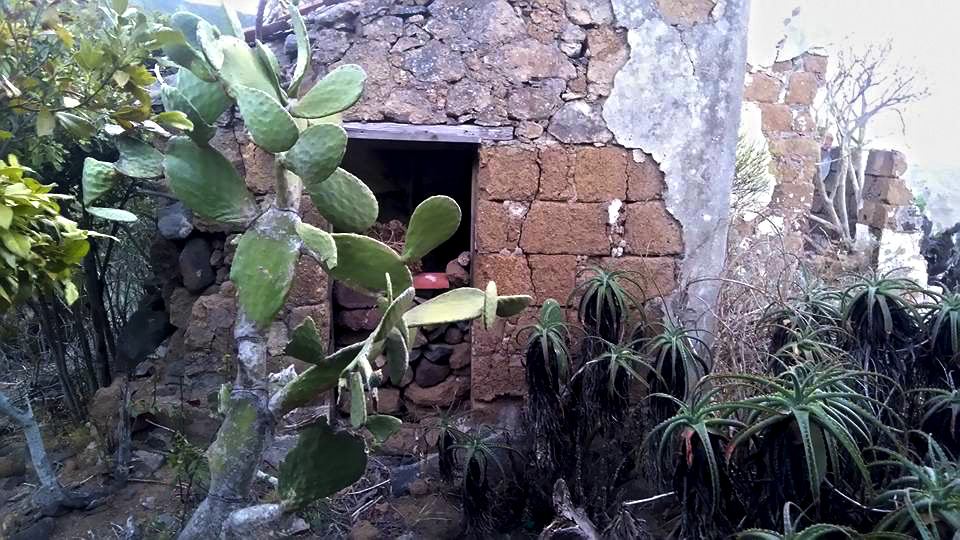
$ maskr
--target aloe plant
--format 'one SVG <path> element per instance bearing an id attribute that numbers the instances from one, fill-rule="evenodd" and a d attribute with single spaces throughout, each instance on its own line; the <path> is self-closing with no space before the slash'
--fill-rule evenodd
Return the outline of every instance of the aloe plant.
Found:
<path id="1" fill-rule="evenodd" d="M 857 531 L 848 527 L 837 525 L 821 523 L 812 524 L 800 530 L 797 524 L 799 517 L 795 522 L 791 517 L 791 510 L 792 502 L 784 503 L 783 512 L 784 529 L 782 533 L 766 529 L 749 529 L 736 534 L 736 539 L 741 540 L 814 540 L 840 538 L 848 538 L 853 539 L 862 537 Z"/>
<path id="2" fill-rule="evenodd" d="M 399 419 L 366 413 L 366 396 L 387 378 L 399 382 L 404 373 L 417 326 L 482 318 L 488 326 L 498 316 L 515 316 L 531 301 L 529 296 L 499 296 L 492 282 L 485 290 L 463 288 L 414 307 L 412 278 L 407 266 L 449 238 L 460 226 L 461 212 L 454 200 L 438 195 L 419 204 L 412 217 L 403 254 L 363 234 L 377 218 L 378 203 L 362 180 L 339 168 L 348 141 L 338 114 L 353 105 L 362 93 L 365 75 L 359 66 L 344 66 L 329 73 L 304 94 L 299 93 L 311 54 L 306 28 L 294 4 L 290 14 L 299 53 L 291 79 L 286 82 L 271 51 L 260 43 L 248 47 L 233 11 L 224 7 L 230 26 L 222 31 L 192 13 L 174 13 L 163 44 L 164 63 L 180 66 L 174 85 L 162 84 L 161 99 L 183 133 L 169 140 L 164 155 L 135 140 L 120 146 L 121 159 L 112 165 L 89 160 L 85 167 L 84 192 L 92 201 L 110 188 L 118 173 L 135 177 L 166 176 L 172 190 L 195 214 L 242 230 L 230 275 L 237 288 L 238 312 L 235 327 L 238 374 L 230 392 L 223 397 L 224 423 L 207 453 L 210 465 L 210 492 L 181 533 L 183 539 L 228 536 L 254 522 L 263 523 L 344 488 L 364 474 L 367 448 L 356 430 L 366 429 L 380 442 L 398 429 Z M 267 395 L 265 331 L 280 311 L 292 286 L 298 260 L 303 255 L 314 258 L 327 273 L 352 288 L 380 297 L 384 312 L 378 327 L 363 342 L 329 353 L 310 318 L 293 331 L 287 353 L 313 365 L 271 395 Z M 351 395 L 351 428 L 318 424 L 307 429 L 280 468 L 279 503 L 245 507 L 262 452 L 273 436 L 273 427 L 286 413 L 337 387 L 349 387 Z M 209 144 L 217 117 L 235 103 L 255 144 L 275 156 L 275 197 L 258 204 L 231 163 Z M 299 213 L 300 193 L 306 193 L 335 230 L 331 232 L 303 223 Z M 383 353 L 389 358 L 386 374 L 375 368 L 373 360 Z"/>

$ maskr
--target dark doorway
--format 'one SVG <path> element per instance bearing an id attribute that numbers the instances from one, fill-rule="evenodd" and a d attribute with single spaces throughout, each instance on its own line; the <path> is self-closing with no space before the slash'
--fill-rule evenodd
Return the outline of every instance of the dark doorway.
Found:
<path id="1" fill-rule="evenodd" d="M 420 272 L 444 272 L 448 262 L 457 258 L 460 253 L 470 250 L 470 221 L 473 166 L 477 158 L 477 145 L 466 143 L 396 141 L 386 140 L 351 139 L 341 166 L 363 180 L 376 195 L 380 206 L 378 222 L 384 225 L 395 219 L 405 226 L 417 205 L 426 198 L 435 195 L 445 195 L 451 197 L 460 205 L 463 215 L 460 226 L 454 236 L 425 257 Z"/>

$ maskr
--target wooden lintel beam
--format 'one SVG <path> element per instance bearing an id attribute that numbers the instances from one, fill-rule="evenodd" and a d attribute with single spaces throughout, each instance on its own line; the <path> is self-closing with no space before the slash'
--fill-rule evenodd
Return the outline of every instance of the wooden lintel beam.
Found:
<path id="1" fill-rule="evenodd" d="M 482 142 L 493 141 L 504 141 L 513 139 L 513 127 L 491 127 L 471 125 L 417 125 L 394 123 L 379 123 L 345 122 L 344 127 L 350 138 L 363 139 L 432 142 L 453 142 L 478 144 Z"/>

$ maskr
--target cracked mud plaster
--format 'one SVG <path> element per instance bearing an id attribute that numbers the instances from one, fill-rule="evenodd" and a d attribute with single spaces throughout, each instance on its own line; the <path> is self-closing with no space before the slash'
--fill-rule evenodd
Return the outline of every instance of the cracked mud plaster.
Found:
<path id="1" fill-rule="evenodd" d="M 652 154 L 665 174 L 667 208 L 683 226 L 684 256 L 680 271 L 681 283 L 688 284 L 702 278 L 717 277 L 722 271 L 725 255 L 729 210 L 729 197 L 735 159 L 735 148 L 746 63 L 746 35 L 749 0 L 717 0 L 707 21 L 689 25 L 672 25 L 664 21 L 660 5 L 685 0 L 611 0 L 618 25 L 627 28 L 630 51 L 629 60 L 615 77 L 613 90 L 604 107 L 603 118 L 619 144 Z M 716 324 L 710 314 L 718 295 L 720 282 L 708 279 L 690 285 L 687 298 L 674 300 L 678 313 L 686 323 L 711 331 Z"/>

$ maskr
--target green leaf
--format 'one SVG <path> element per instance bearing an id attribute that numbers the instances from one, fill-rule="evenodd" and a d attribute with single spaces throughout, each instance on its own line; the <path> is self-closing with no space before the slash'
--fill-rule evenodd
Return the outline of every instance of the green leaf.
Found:
<path id="1" fill-rule="evenodd" d="M 373 293 L 386 290 L 386 281 L 385 274 L 389 274 L 395 289 L 405 289 L 411 286 L 412 280 L 409 270 L 403 263 L 396 252 L 384 244 L 370 237 L 347 233 L 336 233 L 331 235 L 336 243 L 337 253 L 337 266 L 326 270 L 330 276 L 357 290 Z"/>
<path id="2" fill-rule="evenodd" d="M 127 176 L 137 178 L 151 178 L 163 176 L 163 155 L 147 143 L 127 136 L 119 136 L 115 142 L 121 158 L 115 163 L 116 170 Z"/>
<path id="3" fill-rule="evenodd" d="M 91 157 L 85 157 L 82 175 L 83 202 L 86 207 L 91 204 L 113 187 L 119 176 L 113 164 L 97 160 Z"/>
<path id="4" fill-rule="evenodd" d="M 297 55 L 296 62 L 287 94 L 292 97 L 297 96 L 310 59 L 310 45 L 306 27 L 298 7 L 295 3 L 290 3 L 289 11 L 291 25 L 294 31 L 297 45 Z"/>
<path id="5" fill-rule="evenodd" d="M 304 184 L 318 212 L 339 232 L 364 232 L 375 223 L 379 213 L 379 207 L 375 195 L 360 179 L 343 169 L 338 168 L 323 183 Z"/>
<path id="6" fill-rule="evenodd" d="M 36 118 L 36 133 L 38 137 L 42 137 L 52 135 L 56 124 L 55 116 L 48 110 L 44 109 L 37 113 Z"/>
<path id="7" fill-rule="evenodd" d="M 90 214 L 105 220 L 129 223 L 136 222 L 138 219 L 136 215 L 128 211 L 114 208 L 92 207 L 87 207 L 86 210 Z"/>
<path id="8" fill-rule="evenodd" d="M 409 353 L 406 338 L 398 328 L 394 327 L 390 332 L 386 340 L 384 349 L 387 360 L 388 376 L 391 382 L 395 385 L 399 387 L 404 378 L 409 367 Z"/>
<path id="9" fill-rule="evenodd" d="M 384 443 L 387 439 L 400 430 L 402 422 L 399 418 L 387 415 L 370 415 L 367 419 L 366 424 L 363 426 L 373 435 L 375 443 L 379 445 Z"/>
<path id="10" fill-rule="evenodd" d="M 161 97 L 164 107 L 168 111 L 179 111 L 185 114 L 190 121 L 192 126 L 188 134 L 190 138 L 198 143 L 203 144 L 207 143 L 213 136 L 216 130 L 204 120 L 202 116 L 188 99 L 183 96 L 179 89 L 168 85 L 162 85 L 161 90 Z"/>
<path id="11" fill-rule="evenodd" d="M 291 450 L 279 467 L 277 491 L 285 505 L 291 508 L 300 508 L 321 498 L 330 496 L 349 486 L 361 478 L 366 470 L 367 460 L 365 445 L 362 438 L 347 431 L 336 431 L 328 425 L 325 419 L 300 433 L 297 446 Z"/>
<path id="12" fill-rule="evenodd" d="M 241 236 L 229 277 L 236 285 L 239 305 L 250 319 L 262 327 L 269 325 L 284 304 L 292 282 L 301 243 L 295 229 L 295 222 L 290 213 L 272 210 L 262 216 L 255 225 Z"/>
<path id="13" fill-rule="evenodd" d="M 152 118 L 152 120 L 162 125 L 191 132 L 194 128 L 194 124 L 185 113 L 179 110 L 168 110 L 168 111 L 156 114 Z"/>
<path id="14" fill-rule="evenodd" d="M 406 262 L 418 260 L 450 238 L 455 233 L 459 226 L 461 218 L 460 208 L 452 198 L 445 196 L 439 195 L 430 197 L 417 206 L 409 222 L 402 258 Z"/>
<path id="15" fill-rule="evenodd" d="M 351 373 L 349 380 L 350 400 L 350 416 L 352 427 L 357 428 L 363 426 L 367 418 L 365 395 L 362 376 L 359 370 Z"/>
<path id="16" fill-rule="evenodd" d="M 96 132 L 96 128 L 87 120 L 77 115 L 61 111 L 55 114 L 57 120 L 64 129 L 72 136 L 77 139 L 88 139 Z"/>
<path id="17" fill-rule="evenodd" d="M 284 350 L 284 354 L 312 364 L 323 361 L 325 356 L 326 344 L 328 340 L 320 335 L 312 318 L 307 317 L 293 332 L 287 345 Z"/>
<path id="18" fill-rule="evenodd" d="M 257 207 L 243 180 L 225 157 L 213 148 L 199 146 L 188 138 L 180 136 L 170 139 L 163 164 L 166 175 L 174 194 L 192 210 L 203 217 L 228 224 L 245 225 L 257 215 Z"/>
<path id="19" fill-rule="evenodd" d="M 293 146 L 282 158 L 283 165 L 292 172 L 301 177 L 305 188 L 312 193 L 316 186 L 325 181 L 338 167 L 345 152 L 347 140 L 346 132 L 340 126 L 329 124 L 322 124 L 309 127 L 299 134 L 299 138 Z"/>
<path id="20" fill-rule="evenodd" d="M 271 153 L 278 153 L 287 151 L 298 141 L 299 131 L 291 116 L 276 99 L 264 92 L 254 88 L 237 85 L 233 87 L 233 92 L 237 99 L 237 105 L 243 117 L 245 125 L 250 132 L 255 142 L 265 150 Z"/>
<path id="21" fill-rule="evenodd" d="M 316 260 L 326 268 L 334 268 L 337 264 L 337 257 L 336 244 L 330 234 L 323 230 L 306 223 L 301 222 L 297 224 L 297 232 L 312 255 Z"/>
<path id="22" fill-rule="evenodd" d="M 224 92 L 219 84 L 207 82 L 197 77 L 194 73 L 187 69 L 180 69 L 177 75 L 176 89 L 196 110 L 205 123 L 212 126 L 217 120 L 230 106 L 232 101 Z"/>
<path id="23" fill-rule="evenodd" d="M 72 305 L 79 297 L 79 292 L 75 284 L 69 281 L 63 282 L 63 294 L 64 300 L 68 306 Z"/>
<path id="24" fill-rule="evenodd" d="M 128 0 L 112 0 L 112 6 L 114 11 L 118 14 L 122 14 L 126 11 L 128 4 Z"/>
<path id="25" fill-rule="evenodd" d="M 294 116 L 306 118 L 323 118 L 343 111 L 354 105 L 361 96 L 366 75 L 362 68 L 356 65 L 349 64 L 338 67 L 329 73 L 319 81 L 298 101 L 291 106 L 291 112 Z"/>
<path id="26" fill-rule="evenodd" d="M 482 316 L 486 296 L 484 291 L 474 288 L 464 287 L 449 291 L 412 308 L 404 316 L 405 323 L 411 327 L 429 326 L 454 322 L 472 320 Z"/>
<path id="27" fill-rule="evenodd" d="M 14 210 L 7 206 L 0 205 L 0 228 L 5 229 L 9 229 L 14 215 Z"/>

